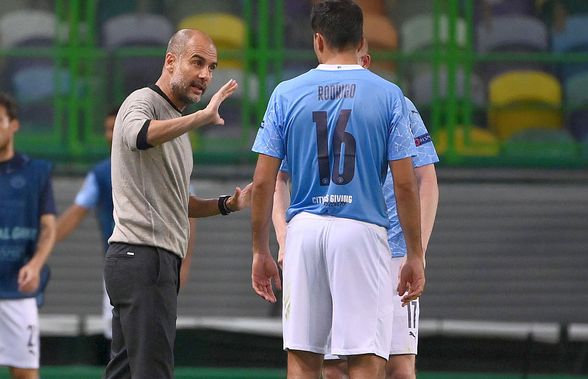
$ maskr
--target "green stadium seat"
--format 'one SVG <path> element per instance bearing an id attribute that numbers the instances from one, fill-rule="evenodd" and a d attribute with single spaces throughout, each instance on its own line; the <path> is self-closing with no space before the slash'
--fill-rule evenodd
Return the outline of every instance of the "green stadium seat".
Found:
<path id="1" fill-rule="evenodd" d="M 588 71 L 579 73 L 571 77 L 564 82 L 565 96 L 566 106 L 573 110 L 577 108 L 582 107 L 588 105 Z"/>
<path id="2" fill-rule="evenodd" d="M 565 129 L 560 130 L 544 128 L 529 128 L 531 129 L 522 130 L 512 135 L 508 140 L 503 143 L 503 154 L 510 158 L 515 158 L 526 159 L 534 157 L 539 157 L 543 159 L 551 159 L 572 160 L 578 157 L 578 153 L 576 143 L 571 134 Z"/>
<path id="3" fill-rule="evenodd" d="M 574 137 L 581 140 L 588 136 L 588 91 L 586 90 L 588 87 L 588 71 L 574 75 L 565 81 L 564 85 L 565 93 L 565 101 L 567 113 L 566 125 Z"/>

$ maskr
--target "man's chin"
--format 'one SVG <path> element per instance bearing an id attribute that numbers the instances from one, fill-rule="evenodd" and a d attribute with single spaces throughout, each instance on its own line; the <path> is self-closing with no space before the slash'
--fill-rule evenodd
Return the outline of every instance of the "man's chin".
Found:
<path id="1" fill-rule="evenodd" d="M 195 94 L 193 93 L 187 96 L 187 97 L 190 103 L 192 104 L 200 102 L 201 98 L 202 98 L 202 94 Z"/>

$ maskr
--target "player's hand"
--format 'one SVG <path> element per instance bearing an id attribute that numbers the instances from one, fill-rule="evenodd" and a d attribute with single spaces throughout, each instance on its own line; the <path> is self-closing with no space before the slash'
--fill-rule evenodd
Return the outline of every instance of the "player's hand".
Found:
<path id="1" fill-rule="evenodd" d="M 252 272 L 252 286 L 255 292 L 266 301 L 273 303 L 277 301 L 276 297 L 273 291 L 272 282 L 277 289 L 281 289 L 281 281 L 276 263 L 272 256 L 268 253 L 253 253 Z"/>
<path id="2" fill-rule="evenodd" d="M 24 266 L 20 269 L 18 277 L 18 290 L 23 293 L 31 293 L 35 292 L 38 288 L 40 283 L 40 269 L 35 266 L 29 262 Z"/>
<path id="3" fill-rule="evenodd" d="M 425 282 L 424 263 L 422 259 L 416 258 L 408 258 L 401 268 L 397 290 L 398 294 L 403 298 L 401 299 L 403 306 L 407 304 L 421 296 L 424 290 Z"/>
<path id="4" fill-rule="evenodd" d="M 219 108 L 223 101 L 225 100 L 235 92 L 238 87 L 236 80 L 230 79 L 227 83 L 220 88 L 212 97 L 207 107 L 203 110 L 207 115 L 210 118 L 207 124 L 214 125 L 224 125 L 224 120 L 219 114 Z"/>
<path id="5" fill-rule="evenodd" d="M 228 200 L 227 198 L 227 204 L 228 208 L 232 211 L 239 211 L 245 208 L 249 208 L 251 204 L 251 195 L 252 183 L 249 183 L 245 188 L 241 189 L 240 187 L 236 187 L 235 192 Z"/>

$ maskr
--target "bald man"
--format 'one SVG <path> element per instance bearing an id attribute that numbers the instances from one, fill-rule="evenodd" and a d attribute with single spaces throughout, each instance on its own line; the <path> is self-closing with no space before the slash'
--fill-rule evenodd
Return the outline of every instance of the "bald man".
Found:
<path id="1" fill-rule="evenodd" d="M 179 30 L 169 41 L 161 75 L 154 85 L 132 92 L 122 104 L 115 121 L 112 146 L 112 186 L 115 224 L 105 260 L 104 279 L 113 310 L 112 330 L 113 334 L 111 359 L 106 368 L 105 378 L 172 379 L 173 375 L 174 356 L 173 351 L 176 332 L 177 300 L 180 266 L 187 250 L 190 218 L 203 217 L 237 211 L 249 205 L 249 186 L 242 191 L 237 187 L 233 196 L 221 196 L 217 199 L 202 199 L 189 195 L 189 181 L 193 166 L 192 150 L 187 132 L 206 125 L 223 125 L 224 121 L 219 114 L 219 105 L 237 89 L 237 82 L 230 80 L 215 93 L 206 108 L 182 117 L 182 112 L 188 105 L 199 101 L 211 80 L 217 64 L 217 49 L 209 36 L 197 30 Z"/>

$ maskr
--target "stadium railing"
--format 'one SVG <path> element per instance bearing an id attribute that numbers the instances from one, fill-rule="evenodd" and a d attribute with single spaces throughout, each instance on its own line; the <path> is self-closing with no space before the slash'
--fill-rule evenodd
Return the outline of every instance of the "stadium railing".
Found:
<path id="1" fill-rule="evenodd" d="M 530 52 L 526 53 L 498 52 L 481 53 L 476 51 L 475 40 L 474 1 L 432 0 L 433 38 L 432 45 L 418 51 L 373 51 L 374 60 L 394 61 L 401 77 L 406 68 L 421 62 L 432 69 L 432 100 L 430 104 L 417 104 L 426 115 L 429 128 L 434 135 L 443 132 L 447 137 L 447 143 L 442 155 L 441 165 L 455 166 L 530 167 L 585 167 L 588 163 L 588 141 L 576 141 L 571 145 L 525 138 L 525 144 L 514 142 L 522 154 L 511 155 L 512 145 L 500 140 L 498 154 L 488 154 L 487 141 L 476 139 L 476 115 L 490 109 L 478 109 L 472 98 L 472 80 L 479 65 L 490 62 L 529 62 L 553 64 L 588 62 L 588 52 Z M 102 118 L 109 106 L 122 100 L 126 94 L 121 91 L 123 78 L 117 66 L 121 59 L 131 56 L 161 57 L 163 48 L 124 48 L 108 50 L 100 44 L 100 32 L 96 14 L 97 0 L 79 1 L 56 0 L 55 4 L 56 38 L 53 48 L 46 50 L 15 47 L 0 47 L 0 58 L 9 60 L 14 56 L 48 57 L 54 60 L 56 67 L 68 71 L 71 84 L 66 91 L 56 93 L 53 99 L 54 117 L 42 127 L 23 128 L 17 138 L 21 150 L 56 160 L 64 167 L 74 169 L 107 154 L 109 149 L 102 140 Z M 239 59 L 243 62 L 244 80 L 242 84 L 246 87 L 252 82 L 248 76 L 256 77 L 258 96 L 243 96 L 239 104 L 238 132 L 230 134 L 201 132 L 192 137 L 199 164 L 223 164 L 252 163 L 256 157 L 250 151 L 251 143 L 264 112 L 267 100 L 274 85 L 289 75 L 285 67 L 298 62 L 309 68 L 315 65 L 312 50 L 292 48 L 286 45 L 285 25 L 290 15 L 285 13 L 286 0 L 244 0 L 242 18 L 246 24 L 244 49 L 220 49 L 220 62 L 226 59 Z M 446 26 L 446 37 L 440 40 L 441 26 Z M 562 108 L 564 114 L 569 110 L 564 102 Z M 440 88 L 440 77 L 446 85 Z"/>

